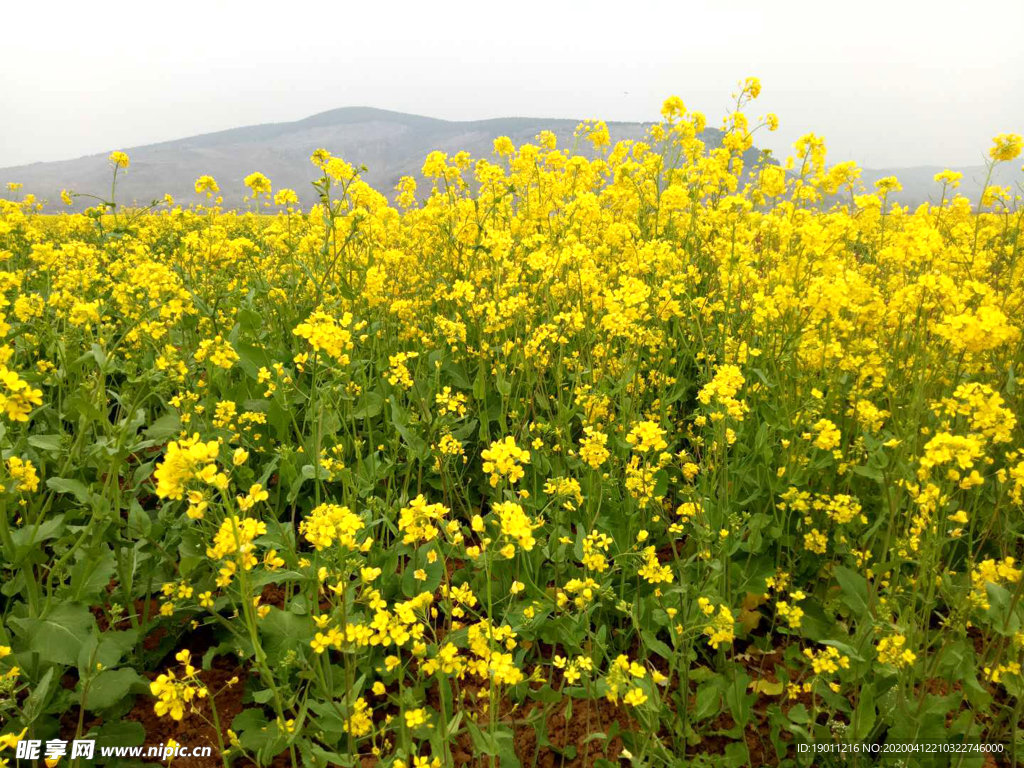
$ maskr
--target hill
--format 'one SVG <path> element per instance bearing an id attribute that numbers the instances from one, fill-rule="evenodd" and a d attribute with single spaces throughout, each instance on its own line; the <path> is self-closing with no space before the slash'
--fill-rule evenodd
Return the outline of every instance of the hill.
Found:
<path id="1" fill-rule="evenodd" d="M 578 120 L 518 117 L 471 121 L 452 121 L 367 107 L 345 107 L 321 113 L 296 121 L 248 126 L 126 149 L 131 158 L 130 171 L 119 179 L 118 201 L 144 204 L 169 194 L 182 203 L 197 202 L 193 181 L 206 173 L 217 179 L 227 208 L 244 206 L 244 177 L 257 170 L 271 178 L 275 188 L 295 188 L 306 207 L 317 199 L 310 183 L 316 175 L 307 158 L 320 146 L 354 164 L 369 168 L 362 178 L 388 196 L 402 175 L 418 176 L 425 156 L 434 149 L 452 154 L 465 149 L 475 158 L 492 158 L 494 138 L 507 134 L 516 145 L 533 141 L 542 129 L 556 133 L 561 148 L 571 148 Z M 109 189 L 110 173 L 107 152 L 64 161 L 34 163 L 0 169 L 0 185 L 10 181 L 24 183 L 21 193 L 34 193 L 39 199 L 55 202 L 62 187 L 88 193 L 104 193 Z M 912 207 L 929 200 L 936 202 L 941 190 L 932 179 L 943 167 L 922 166 L 909 168 L 863 169 L 862 180 L 869 189 L 878 178 L 896 174 L 904 188 L 891 199 Z M 964 176 L 960 192 L 976 201 L 986 174 L 982 165 L 957 168 Z M 643 138 L 650 123 L 610 122 L 608 126 L 612 141 Z M 1018 168 L 1002 166 L 991 183 L 1024 184 L 1024 174 Z M 702 137 L 709 147 L 719 146 L 722 132 L 709 127 Z M 748 151 L 748 167 L 758 159 L 757 150 Z M 90 203 L 80 199 L 77 210 Z"/>
<path id="2" fill-rule="evenodd" d="M 941 185 L 934 183 L 934 175 L 946 169 L 941 166 L 917 166 L 900 168 L 868 169 L 863 170 L 861 179 L 867 189 L 873 189 L 874 181 L 887 176 L 896 176 L 903 188 L 901 192 L 891 195 L 890 199 L 913 208 L 923 202 L 939 203 L 942 192 Z M 963 173 L 960 187 L 956 192 L 976 202 L 985 183 L 987 168 L 983 165 L 954 167 L 948 169 Z M 990 180 L 990 185 L 1013 185 L 1016 194 L 1023 194 L 1019 185 L 1024 185 L 1024 172 L 1014 163 L 1004 163 L 997 166 Z"/>
<path id="3" fill-rule="evenodd" d="M 182 203 L 200 200 L 194 191 L 194 180 L 205 173 L 213 176 L 220 186 L 226 207 L 243 206 L 244 177 L 257 170 L 271 178 L 275 188 L 295 188 L 305 206 L 317 199 L 310 183 L 317 174 L 309 162 L 310 153 L 321 147 L 357 166 L 361 164 L 369 168 L 362 178 L 388 196 L 402 175 L 418 175 L 425 156 L 435 149 L 451 153 L 466 150 L 475 158 L 493 158 L 493 139 L 506 134 L 516 145 L 533 141 L 542 129 L 556 133 L 560 147 L 572 147 L 577 120 L 515 117 L 475 121 L 451 121 L 366 107 L 347 107 L 324 112 L 297 121 L 249 126 L 148 145 L 124 148 L 131 158 L 130 170 L 118 183 L 118 201 L 147 203 L 168 193 Z M 65 161 L 38 163 L 0 169 L 0 185 L 10 181 L 24 183 L 23 193 L 33 193 L 42 200 L 56 201 L 62 187 L 81 192 L 108 191 L 111 173 L 106 152 Z M 614 122 L 607 124 L 613 141 L 643 138 L 649 123 Z M 720 144 L 721 132 L 708 128 L 703 138 L 711 147 Z"/>

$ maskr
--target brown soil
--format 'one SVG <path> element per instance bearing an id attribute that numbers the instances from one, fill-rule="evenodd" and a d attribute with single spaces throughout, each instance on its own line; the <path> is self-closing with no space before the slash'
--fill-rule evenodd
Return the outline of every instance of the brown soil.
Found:
<path id="1" fill-rule="evenodd" d="M 165 744 L 172 738 L 180 744 L 189 748 L 210 746 L 212 756 L 200 758 L 180 757 L 173 760 L 172 764 L 181 768 L 212 768 L 222 765 L 216 732 L 211 724 L 213 719 L 210 701 L 196 699 L 196 712 L 188 712 L 180 722 L 166 717 L 158 717 L 153 710 L 153 698 L 141 694 L 132 709 L 122 720 L 140 722 L 146 733 L 144 745 L 148 747 Z M 217 711 L 225 733 L 232 719 L 242 711 L 245 671 L 227 657 L 217 657 L 213 662 L 211 669 L 198 671 L 198 676 L 215 700 Z M 79 711 L 76 706 L 61 718 L 61 738 L 71 740 L 76 732 Z M 85 717 L 83 732 L 103 724 L 103 718 Z M 151 680 L 157 678 L 157 672 L 143 675 Z M 237 683 L 228 686 L 228 681 L 235 677 L 239 678 Z M 166 765 L 153 760 L 154 765 Z"/>
<path id="2" fill-rule="evenodd" d="M 613 723 L 618 723 L 619 730 L 631 730 L 637 727 L 622 707 L 604 699 L 590 700 L 573 700 L 572 718 L 566 722 L 565 715 L 568 700 L 563 699 L 547 717 L 547 739 L 558 751 L 545 747 L 539 750 L 537 764 L 541 768 L 589 768 L 598 759 L 617 760 L 623 748 L 622 740 L 617 736 L 609 741 L 597 739 L 585 743 L 588 736 L 595 733 L 608 733 Z M 537 734 L 533 728 L 527 725 L 516 729 L 514 744 L 517 757 L 525 765 L 531 765 L 537 746 Z M 568 747 L 575 747 L 576 756 L 563 762 L 561 752 Z M 541 707 L 540 703 L 534 702 L 525 707 L 521 717 L 528 717 L 531 712 Z"/>
<path id="3" fill-rule="evenodd" d="M 160 618 L 160 605 L 157 599 L 151 597 L 146 614 L 147 623 L 146 628 L 147 633 L 143 642 L 145 650 L 153 650 L 167 634 L 166 628 L 155 621 Z M 98 606 L 92 606 L 90 610 L 96 620 L 97 626 L 100 632 L 105 632 L 110 629 L 125 630 L 131 628 L 131 619 L 125 614 L 111 625 L 106 611 Z M 133 607 L 134 613 L 141 621 L 143 614 L 144 604 L 142 599 L 135 599 Z M 109 586 L 107 591 L 111 593 L 115 587 Z"/>
<path id="4" fill-rule="evenodd" d="M 139 698 L 135 706 L 125 719 L 140 722 L 147 732 L 146 745 L 165 743 L 172 737 L 179 743 L 193 748 L 199 746 L 211 746 L 212 757 L 206 758 L 176 758 L 172 764 L 184 768 L 207 768 L 222 765 L 216 731 L 210 724 L 213 720 L 210 700 L 201 700 L 197 705 L 198 712 L 189 714 L 180 723 L 166 717 L 157 717 L 152 706 L 152 700 L 144 696 Z M 216 693 L 215 703 L 222 727 L 225 734 L 230 723 L 242 710 L 245 671 L 226 656 L 215 658 L 210 670 L 199 671 L 198 675 L 213 697 Z M 237 677 L 239 682 L 228 686 L 229 680 Z M 147 677 L 156 678 L 156 673 L 149 673 Z"/>
<path id="5" fill-rule="evenodd" d="M 261 593 L 261 604 L 269 605 L 284 610 L 287 593 L 284 588 L 277 584 L 272 583 L 264 586 Z"/>

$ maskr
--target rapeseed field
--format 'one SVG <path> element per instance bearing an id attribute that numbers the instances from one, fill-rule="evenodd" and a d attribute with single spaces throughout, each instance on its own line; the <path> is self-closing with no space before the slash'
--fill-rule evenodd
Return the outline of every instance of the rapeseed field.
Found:
<path id="1" fill-rule="evenodd" d="M 118 206 L 116 182 L 133 169 L 127 153 L 111 153 L 111 190 L 65 190 L 64 203 L 87 199 L 94 207 L 74 215 L 11 190 L 0 206 L 0 678 L 0 765 L 14 765 L 18 738 L 213 745 L 213 765 L 394 766 L 821 765 L 801 744 L 968 741 L 1004 745 L 999 761 L 1020 753 L 1024 642 L 1022 582 L 1024 241 L 1019 191 L 987 184 L 979 201 L 958 196 L 959 173 L 938 173 L 932 201 L 912 210 L 890 202 L 897 178 L 863 189 L 854 163 L 828 164 L 824 140 L 808 133 L 788 157 L 745 166 L 742 157 L 778 119 L 750 116 L 761 84 L 742 83 L 718 147 L 704 146 L 705 118 L 670 97 L 646 141 L 611 143 L 603 122 L 582 123 L 571 147 L 545 132 L 523 147 L 500 137 L 489 159 L 435 152 L 394 190 L 372 190 L 350 162 L 317 149 L 309 173 L 321 201 L 309 209 L 258 171 L 247 177 L 249 211 L 222 210 L 219 178 L 195 180 L 205 205 Z M 988 166 L 1019 161 L 1022 137 L 1003 133 L 991 144 Z M 946 764 L 983 766 L 993 752 L 945 754 Z"/>

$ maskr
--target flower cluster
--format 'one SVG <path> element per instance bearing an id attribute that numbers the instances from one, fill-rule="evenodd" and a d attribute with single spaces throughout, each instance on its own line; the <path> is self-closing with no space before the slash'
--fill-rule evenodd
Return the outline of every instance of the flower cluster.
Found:
<path id="1" fill-rule="evenodd" d="M 484 473 L 489 474 L 490 486 L 497 486 L 503 479 L 513 484 L 522 479 L 525 473 L 522 465 L 530 463 L 530 455 L 529 451 L 519 448 L 514 438 L 509 436 L 501 440 L 493 441 L 488 448 L 482 451 L 481 455 L 484 461 L 483 466 Z"/>

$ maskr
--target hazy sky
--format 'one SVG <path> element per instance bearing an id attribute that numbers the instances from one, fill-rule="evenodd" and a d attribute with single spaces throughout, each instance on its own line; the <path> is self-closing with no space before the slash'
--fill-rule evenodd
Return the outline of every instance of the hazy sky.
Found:
<path id="1" fill-rule="evenodd" d="M 994 133 L 1024 131 L 1024 1 L 992 0 L 982 3 L 891 0 L 768 2 L 619 2 L 558 0 L 506 2 L 278 2 L 213 0 L 164 2 L 4 2 L 0 50 L 0 167 L 42 160 L 56 160 L 256 123 L 294 120 L 339 106 L 366 105 L 451 119 L 523 116 L 652 120 L 666 95 L 675 94 L 717 126 L 738 80 L 751 74 L 762 78 L 763 92 L 751 116 L 774 110 L 781 119 L 781 130 L 756 141 L 783 156 L 797 137 L 809 130 L 827 137 L 831 160 L 854 159 L 867 167 L 978 164 Z"/>

